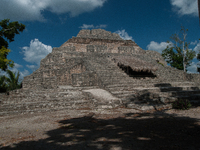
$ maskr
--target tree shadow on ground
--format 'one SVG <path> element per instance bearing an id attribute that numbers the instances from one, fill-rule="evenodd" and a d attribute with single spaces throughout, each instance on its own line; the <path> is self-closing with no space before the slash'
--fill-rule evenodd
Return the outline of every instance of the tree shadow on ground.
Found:
<path id="1" fill-rule="evenodd" d="M 24 141 L 14 145 L 6 147 L 2 147 L 3 150 L 56 150 L 54 149 L 63 150 L 83 150 L 93 150 L 97 149 L 110 150 L 125 150 L 161 150 L 159 149 L 166 150 L 184 150 L 189 149 L 200 150 L 200 127 L 199 120 L 187 117 L 181 117 L 174 115 L 170 115 L 162 111 L 157 111 L 153 113 L 130 113 L 124 114 L 124 117 L 113 118 L 108 115 L 103 118 L 98 116 L 98 115 L 67 119 L 60 121 L 59 120 L 60 128 L 45 132 L 49 137 L 45 139 L 41 139 L 37 141 Z"/>

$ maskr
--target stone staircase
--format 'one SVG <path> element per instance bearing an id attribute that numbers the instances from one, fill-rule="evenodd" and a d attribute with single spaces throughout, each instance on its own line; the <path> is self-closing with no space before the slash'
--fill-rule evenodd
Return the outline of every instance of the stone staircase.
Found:
<path id="1" fill-rule="evenodd" d="M 142 109 L 142 107 L 146 107 L 144 108 L 147 109 L 159 107 L 169 107 L 171 106 L 167 104 L 169 104 L 176 100 L 181 99 L 187 99 L 194 105 L 199 105 L 200 103 L 200 91 L 199 87 L 196 86 L 194 82 L 182 82 L 162 83 L 151 83 L 145 84 L 141 82 L 142 83 L 134 84 L 120 84 L 110 85 L 106 86 L 106 89 L 115 96 L 122 99 L 124 105 L 129 108 L 135 108 Z"/>
<path id="2" fill-rule="evenodd" d="M 60 86 L 56 89 L 45 89 L 38 91 L 24 90 L 21 89 L 10 92 L 10 95 L 1 94 L 0 109 L 0 116 L 4 115 L 17 114 L 22 114 L 40 112 L 54 111 L 58 110 L 71 109 L 85 109 L 94 108 L 95 103 L 94 99 L 93 99 L 83 92 L 81 91 L 83 90 L 97 88 L 95 87 L 78 87 L 64 86 Z"/>
<path id="3" fill-rule="evenodd" d="M 112 95 L 122 100 L 123 103 L 126 107 L 142 109 L 142 103 L 145 107 L 149 106 L 154 108 L 161 105 L 164 107 L 169 104 L 178 99 L 188 99 L 194 105 L 200 105 L 200 90 L 198 86 L 193 82 L 185 81 L 179 78 L 175 78 L 170 80 L 166 82 L 158 78 L 146 78 L 138 80 L 129 76 L 123 71 L 113 62 L 108 59 L 102 58 L 97 56 L 96 59 L 91 61 L 93 66 L 95 67 L 95 70 L 102 82 L 102 86 L 105 90 L 109 91 Z M 144 108 L 147 109 L 149 108 Z"/>
<path id="4" fill-rule="evenodd" d="M 113 62 L 108 59 L 104 57 L 103 58 L 99 57 L 96 57 L 96 59 L 89 60 L 91 64 L 92 64 L 95 69 L 96 74 L 97 72 L 98 77 L 101 81 L 102 82 L 102 86 L 105 87 L 108 85 L 110 85 L 117 84 L 117 83 L 121 84 L 125 83 L 125 84 L 129 83 L 130 84 L 135 82 L 135 80 L 134 79 L 130 77 L 124 72 Z"/>
<path id="5" fill-rule="evenodd" d="M 106 56 L 99 54 L 95 54 L 99 57 L 92 57 L 92 55 L 83 61 L 88 65 L 87 71 L 92 71 L 97 75 L 100 82 L 99 86 L 93 86 L 77 87 L 62 85 L 56 87 L 58 88 L 40 89 L 36 90 L 26 89 L 22 89 L 13 91 L 9 93 L 11 95 L 0 94 L 0 116 L 4 115 L 15 114 L 20 114 L 51 111 L 70 109 L 100 109 L 117 107 L 122 105 L 131 108 L 143 110 L 164 108 L 169 106 L 170 103 L 178 99 L 186 99 L 190 100 L 193 105 L 200 105 L 200 90 L 198 86 L 193 82 L 185 81 L 179 78 L 172 78 L 169 80 L 164 81 L 164 79 L 156 78 L 145 78 L 139 79 L 131 77 L 128 75 Z M 93 89 L 100 89 L 100 88 L 105 90 L 112 94 L 115 98 L 107 99 L 109 100 L 103 100 L 91 94 L 88 90 Z"/>

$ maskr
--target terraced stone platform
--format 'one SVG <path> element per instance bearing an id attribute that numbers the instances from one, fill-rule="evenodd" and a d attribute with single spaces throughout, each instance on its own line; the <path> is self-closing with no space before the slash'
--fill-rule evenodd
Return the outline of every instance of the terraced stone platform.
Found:
<path id="1" fill-rule="evenodd" d="M 143 110 L 165 108 L 170 107 L 170 103 L 178 99 L 189 99 L 194 105 L 199 105 L 200 101 L 200 76 L 196 74 L 188 74 L 174 68 L 168 66 L 160 54 L 154 51 L 147 51 L 143 50 L 133 41 L 121 39 L 117 34 L 100 29 L 93 30 L 81 30 L 77 36 L 70 39 L 58 48 L 53 48 L 53 51 L 42 60 L 41 59 L 40 68 L 28 76 L 24 78 L 22 89 L 9 92 L 9 95 L 1 94 L 0 103 L 0 115 L 4 115 L 20 113 L 29 113 L 50 111 L 54 111 L 64 109 L 108 109 L 116 107 L 124 107 Z"/>

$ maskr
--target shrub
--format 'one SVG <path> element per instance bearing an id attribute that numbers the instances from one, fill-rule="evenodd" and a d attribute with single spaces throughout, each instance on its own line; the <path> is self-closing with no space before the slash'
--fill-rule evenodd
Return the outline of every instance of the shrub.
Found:
<path id="1" fill-rule="evenodd" d="M 189 100 L 185 99 L 180 99 L 176 101 L 175 100 L 172 104 L 172 107 L 175 109 L 179 109 L 183 110 L 188 109 L 192 106 Z"/>

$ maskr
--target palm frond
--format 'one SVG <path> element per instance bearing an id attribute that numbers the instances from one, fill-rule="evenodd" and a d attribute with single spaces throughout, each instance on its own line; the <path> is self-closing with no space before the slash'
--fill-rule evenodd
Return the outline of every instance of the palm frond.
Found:
<path id="1" fill-rule="evenodd" d="M 6 77 L 4 76 L 0 76 L 0 93 L 8 91 L 7 90 Z"/>
<path id="2" fill-rule="evenodd" d="M 7 83 L 8 85 L 8 89 L 11 90 L 18 89 L 22 86 L 20 86 L 21 84 L 19 82 L 19 77 L 20 75 L 19 70 L 17 74 L 12 72 L 13 71 L 7 70 L 8 78 L 6 78 Z"/>
<path id="3" fill-rule="evenodd" d="M 15 73 L 11 72 L 13 71 L 8 70 L 6 71 L 10 80 L 10 82 L 14 81 L 15 79 Z"/>

